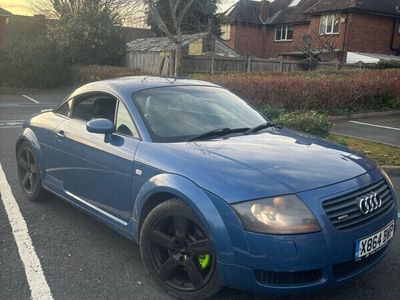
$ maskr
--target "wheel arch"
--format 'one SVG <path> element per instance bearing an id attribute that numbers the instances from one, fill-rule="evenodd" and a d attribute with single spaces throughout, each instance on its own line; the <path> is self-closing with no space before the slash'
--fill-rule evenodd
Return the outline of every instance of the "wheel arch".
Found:
<path id="1" fill-rule="evenodd" d="M 133 211 L 133 218 L 138 222 L 137 237 L 140 240 L 141 225 L 151 210 L 161 203 L 172 198 L 178 198 L 185 202 L 196 214 L 200 219 L 207 230 L 213 242 L 219 260 L 228 261 L 232 259 L 233 249 L 231 240 L 228 232 L 220 214 L 212 201 L 202 189 L 188 179 L 182 176 L 174 174 L 159 174 L 148 180 L 141 188 L 136 198 Z"/>
<path id="2" fill-rule="evenodd" d="M 36 157 L 38 161 L 40 169 L 40 172 L 42 176 L 45 174 L 44 163 L 43 158 L 41 154 L 41 151 L 40 144 L 36 135 L 33 131 L 33 130 L 29 128 L 25 128 L 23 131 L 17 138 L 15 149 L 15 154 L 17 155 L 19 149 L 24 142 L 28 142 L 31 146 Z"/>
<path id="3" fill-rule="evenodd" d="M 160 191 L 153 194 L 152 194 L 146 199 L 144 203 L 139 216 L 139 220 L 138 237 L 140 237 L 140 231 L 143 223 L 146 218 L 151 211 L 152 210 L 157 206 L 163 202 L 173 198 L 179 198 L 177 195 L 170 192 L 164 192 Z"/>
<path id="4" fill-rule="evenodd" d="M 28 141 L 25 137 L 20 136 L 20 138 L 19 136 L 16 142 L 15 150 L 15 154 L 17 154 L 20 147 L 21 147 L 22 143 Z"/>

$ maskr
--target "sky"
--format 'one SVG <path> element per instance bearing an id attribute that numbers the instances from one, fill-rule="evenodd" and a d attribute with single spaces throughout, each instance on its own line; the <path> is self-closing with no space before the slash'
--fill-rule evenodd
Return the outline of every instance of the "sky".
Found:
<path id="1" fill-rule="evenodd" d="M 0 7 L 9 11 L 14 14 L 23 15 L 32 15 L 33 13 L 29 10 L 28 5 L 30 0 L 0 0 Z"/>
<path id="2" fill-rule="evenodd" d="M 237 2 L 237 0 L 221 0 L 220 10 L 223 11 L 224 11 L 230 8 L 233 4 Z"/>
<path id="3" fill-rule="evenodd" d="M 0 0 L 0 7 L 9 11 L 14 14 L 23 15 L 33 15 L 34 13 L 29 9 L 29 5 L 31 2 L 35 2 L 35 0 Z M 220 11 L 224 11 L 226 10 L 238 0 L 221 0 Z"/>

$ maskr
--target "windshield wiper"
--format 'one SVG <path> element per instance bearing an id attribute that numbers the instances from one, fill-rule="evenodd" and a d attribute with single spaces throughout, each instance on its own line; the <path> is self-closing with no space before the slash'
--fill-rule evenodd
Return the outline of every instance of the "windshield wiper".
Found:
<path id="1" fill-rule="evenodd" d="M 248 128 L 238 128 L 234 129 L 228 128 L 219 128 L 221 129 L 217 129 L 206 132 L 197 136 L 191 138 L 189 141 L 193 141 L 202 140 L 210 138 L 221 137 L 231 134 L 237 133 L 246 132 L 250 129 Z"/>
<path id="2" fill-rule="evenodd" d="M 253 134 L 265 129 L 273 127 L 280 128 L 280 127 L 275 124 L 271 122 L 267 122 L 252 128 L 246 131 L 244 134 L 247 135 Z"/>

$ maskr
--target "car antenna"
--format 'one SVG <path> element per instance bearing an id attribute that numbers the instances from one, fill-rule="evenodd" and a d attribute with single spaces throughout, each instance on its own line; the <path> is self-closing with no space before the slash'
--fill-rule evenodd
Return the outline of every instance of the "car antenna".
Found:
<path id="1" fill-rule="evenodd" d="M 142 83 L 147 80 L 147 79 L 151 77 L 152 76 L 145 76 L 141 81 Z"/>
<path id="2" fill-rule="evenodd" d="M 161 77 L 168 81 L 172 84 L 176 82 L 177 78 L 175 77 L 171 77 L 173 78 L 169 77 L 165 76 L 166 77 Z"/>

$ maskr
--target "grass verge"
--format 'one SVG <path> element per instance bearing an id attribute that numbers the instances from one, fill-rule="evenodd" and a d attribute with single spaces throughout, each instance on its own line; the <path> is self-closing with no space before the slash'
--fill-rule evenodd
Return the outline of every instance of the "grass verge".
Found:
<path id="1" fill-rule="evenodd" d="M 380 165 L 395 166 L 400 166 L 400 148 L 395 147 L 375 142 L 363 140 L 355 138 L 347 137 L 334 134 L 330 134 L 328 137 L 329 140 L 343 145 L 348 147 L 359 152 L 363 153 L 376 162 Z"/>

